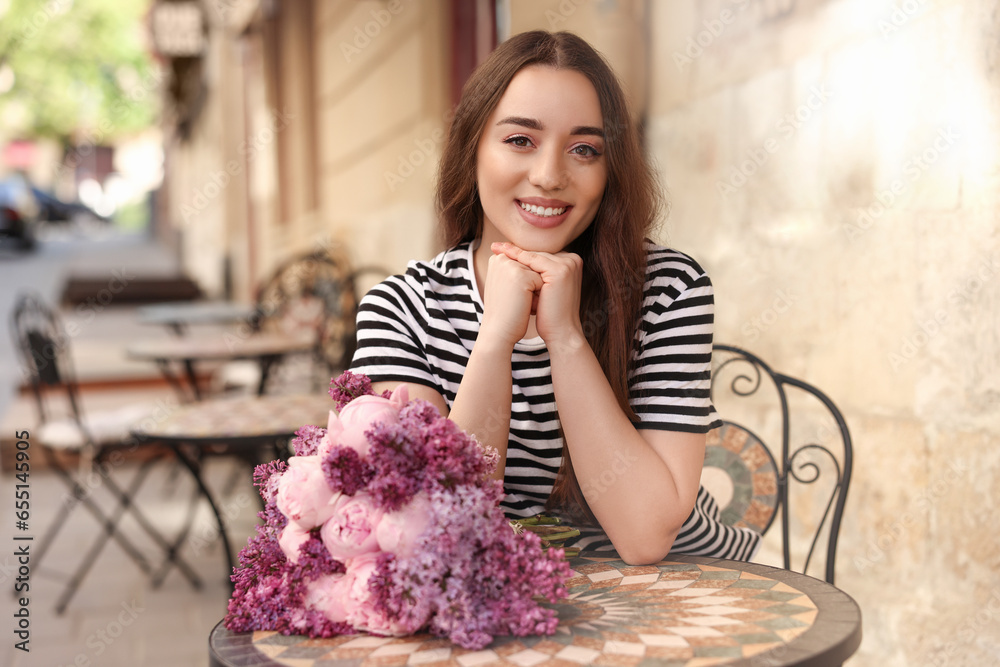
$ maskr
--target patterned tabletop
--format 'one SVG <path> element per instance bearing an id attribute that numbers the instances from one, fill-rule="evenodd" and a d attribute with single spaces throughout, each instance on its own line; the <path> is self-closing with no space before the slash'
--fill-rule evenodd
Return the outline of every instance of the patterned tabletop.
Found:
<path id="1" fill-rule="evenodd" d="M 499 637 L 483 651 L 467 651 L 428 634 L 397 638 L 356 635 L 317 640 L 268 632 L 234 634 L 217 625 L 210 638 L 212 666 L 354 667 L 419 665 L 434 667 L 476 667 L 488 665 L 512 665 L 519 667 L 598 665 L 685 667 L 717 665 L 838 665 L 855 651 L 861 639 L 860 610 L 850 597 L 827 583 L 802 575 L 760 565 L 694 557 L 675 557 L 654 566 L 629 566 L 617 559 L 586 557 L 572 560 L 573 576 L 567 583 L 569 598 L 555 605 L 561 624 L 552 637 Z"/>
<path id="2" fill-rule="evenodd" d="M 134 343 L 126 347 L 127 355 L 134 359 L 175 361 L 192 360 L 244 359 L 287 354 L 312 349 L 316 343 L 315 332 L 305 331 L 293 334 L 274 332 L 247 334 L 237 331 L 232 333 L 205 336 L 147 340 Z"/>
<path id="3" fill-rule="evenodd" d="M 216 399 L 180 406 L 161 419 L 144 424 L 138 435 L 182 441 L 289 437 L 304 425 L 327 426 L 329 411 L 336 406 L 331 398 L 325 393 L 314 395 L 243 396 L 231 399 Z"/>

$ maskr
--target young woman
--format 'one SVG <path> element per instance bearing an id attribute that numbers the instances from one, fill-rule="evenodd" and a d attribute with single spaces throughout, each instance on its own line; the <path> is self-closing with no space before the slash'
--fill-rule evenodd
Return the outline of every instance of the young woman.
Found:
<path id="1" fill-rule="evenodd" d="M 757 549 L 759 535 L 719 524 L 713 499 L 699 487 L 707 432 L 719 424 L 709 396 L 714 296 L 709 278 L 691 257 L 647 241 L 659 211 L 659 187 L 643 155 L 619 82 L 599 53 L 574 34 L 537 32 L 516 35 L 501 45 L 470 77 L 455 114 L 441 164 L 437 196 L 447 250 L 429 262 L 411 262 L 405 275 L 390 277 L 364 297 L 358 317 L 358 347 L 352 367 L 370 377 L 379 391 L 406 382 L 412 398 L 425 398 L 469 433 L 500 452 L 505 511 L 514 518 L 546 511 L 565 513 L 584 533 L 578 547 L 615 550 L 628 563 L 655 563 L 670 551 L 746 559 Z"/>

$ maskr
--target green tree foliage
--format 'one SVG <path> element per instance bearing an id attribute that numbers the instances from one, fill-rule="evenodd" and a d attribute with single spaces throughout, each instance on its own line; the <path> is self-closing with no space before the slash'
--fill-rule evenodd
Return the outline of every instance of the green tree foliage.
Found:
<path id="1" fill-rule="evenodd" d="M 160 69 L 150 55 L 145 19 L 150 0 L 0 0 L 0 82 L 13 76 L 13 85 L 5 92 L 0 92 L 0 128 L 24 137 L 49 136 L 70 143 L 106 143 L 118 136 L 147 127 L 155 121 L 159 97 Z"/>

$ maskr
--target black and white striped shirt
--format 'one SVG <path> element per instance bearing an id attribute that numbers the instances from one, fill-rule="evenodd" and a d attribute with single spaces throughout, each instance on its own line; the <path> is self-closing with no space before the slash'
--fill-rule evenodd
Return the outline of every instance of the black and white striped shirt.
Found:
<path id="1" fill-rule="evenodd" d="M 441 253 L 430 262 L 411 262 L 404 275 L 392 276 L 372 289 L 361 302 L 357 322 L 358 347 L 351 368 L 377 381 L 407 382 L 425 385 L 439 392 L 451 408 L 476 339 L 484 309 L 473 268 L 472 243 L 466 243 Z M 709 277 L 690 256 L 647 242 L 647 264 L 640 324 L 636 333 L 633 370 L 629 375 L 630 403 L 639 420 L 635 427 L 703 433 L 721 424 L 709 397 L 714 309 L 713 292 Z M 541 512 L 550 494 L 562 459 L 562 437 L 552 384 L 548 351 L 540 337 L 517 342 L 512 355 L 512 406 L 504 482 L 504 509 L 510 517 L 527 517 Z M 696 532 L 701 534 L 706 527 L 696 508 Z M 726 542 L 744 544 L 750 540 L 730 535 Z M 711 528 L 708 543 L 717 543 L 718 530 Z M 601 321 L 583 322 L 584 327 L 604 325 Z M 589 539 L 584 547 L 593 548 L 598 545 Z M 682 545 L 685 532 L 683 528 L 678 540 Z"/>

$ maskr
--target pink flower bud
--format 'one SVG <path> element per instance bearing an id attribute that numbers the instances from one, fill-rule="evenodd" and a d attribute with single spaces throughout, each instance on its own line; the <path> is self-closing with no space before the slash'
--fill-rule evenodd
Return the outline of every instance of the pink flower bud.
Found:
<path id="1" fill-rule="evenodd" d="M 289 468 L 279 478 L 276 500 L 277 507 L 289 520 L 298 524 L 302 528 L 308 530 L 322 524 L 333 514 L 335 504 L 340 496 L 331 490 L 322 471 L 319 455 L 303 457 L 291 457 L 288 462 Z"/>

